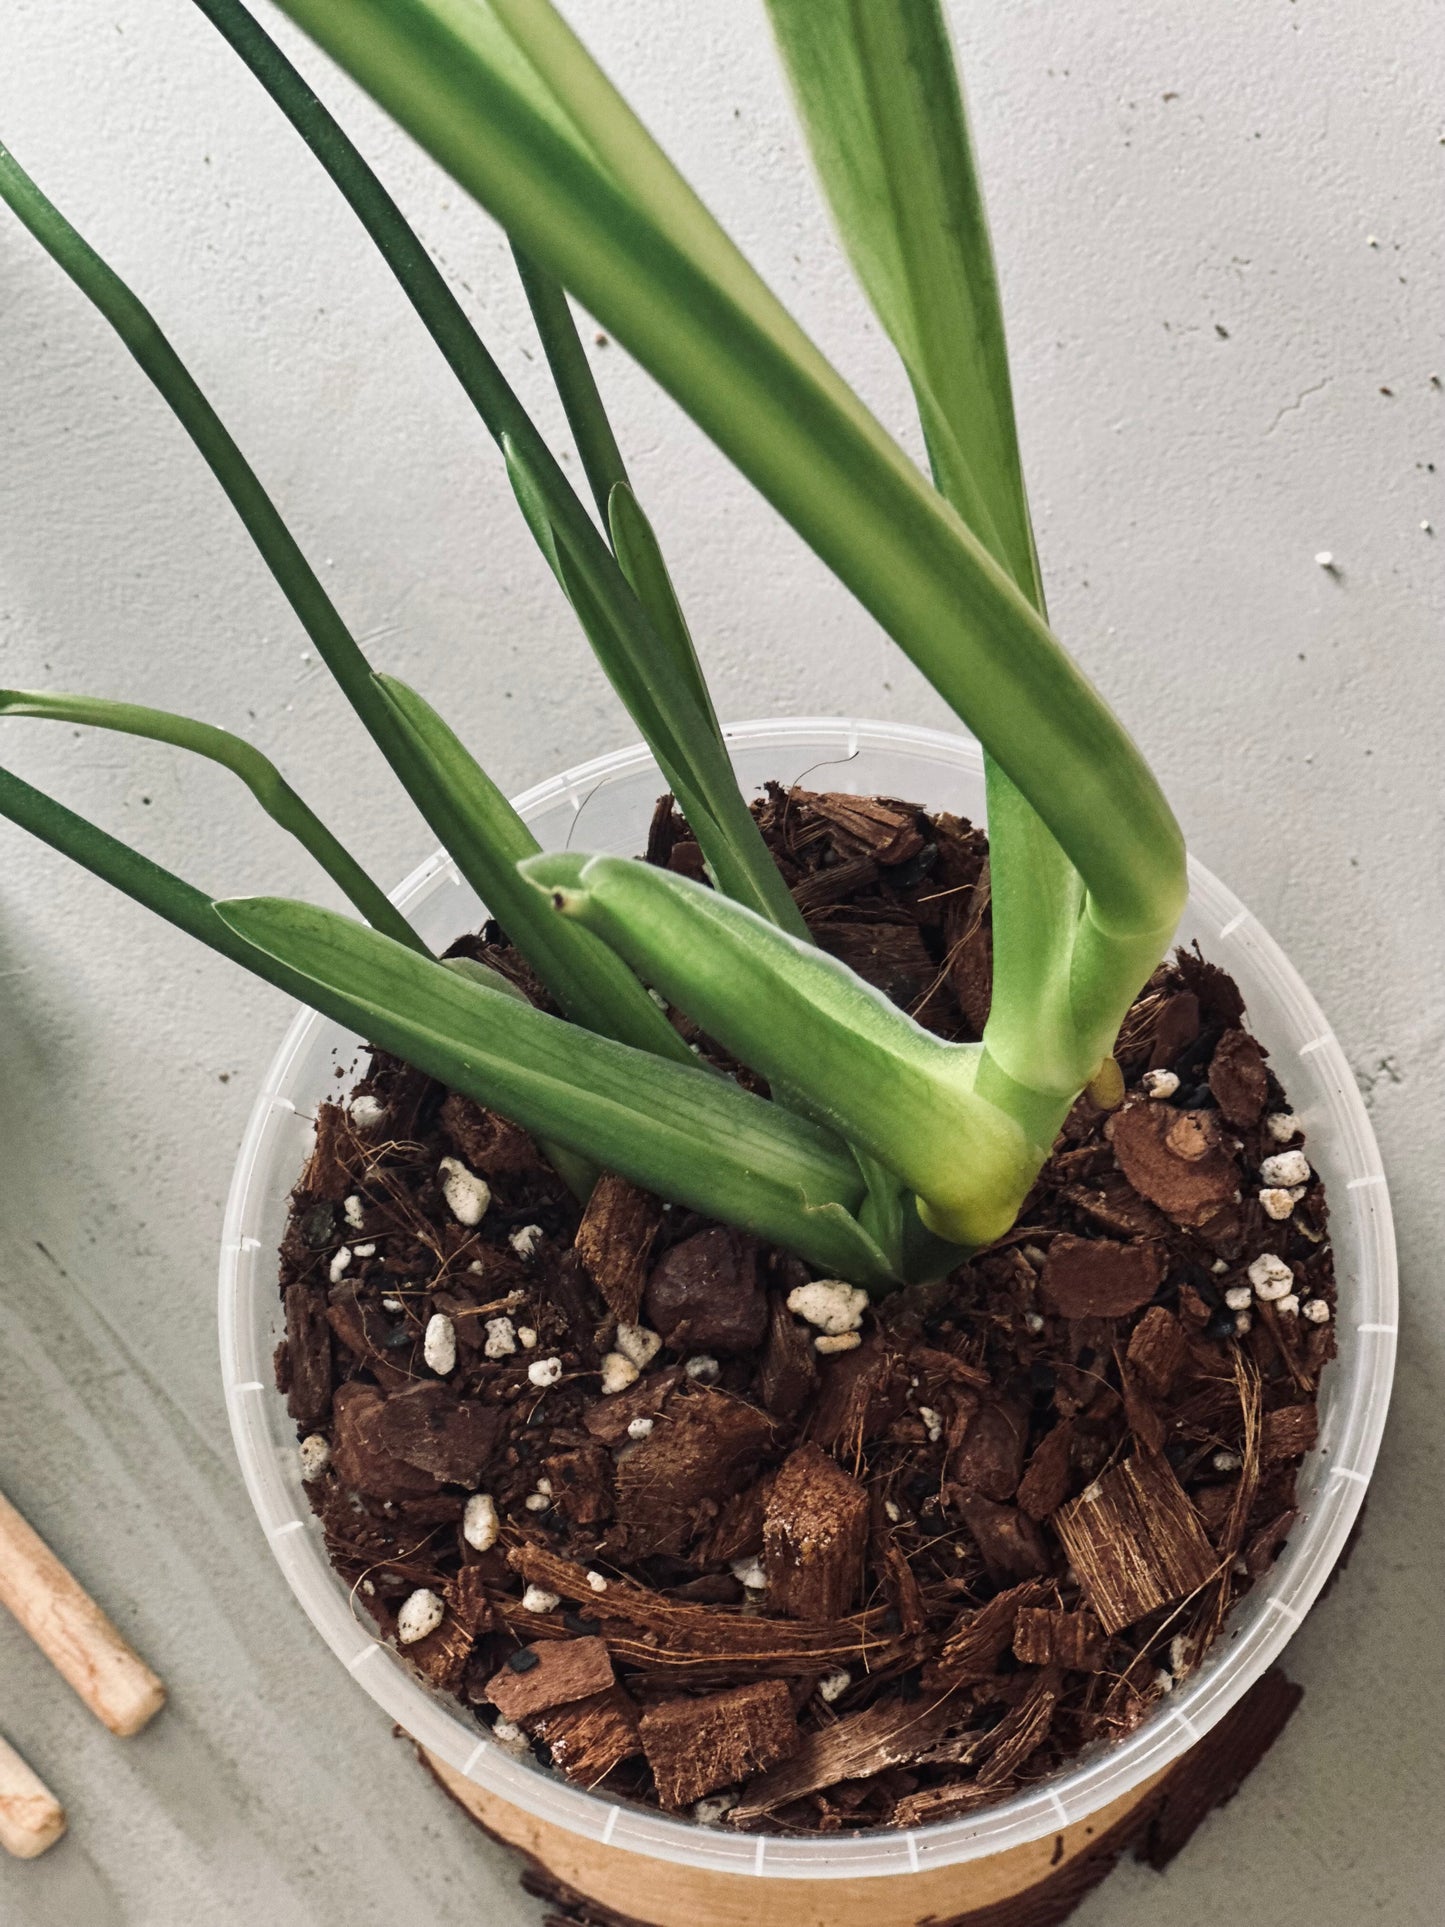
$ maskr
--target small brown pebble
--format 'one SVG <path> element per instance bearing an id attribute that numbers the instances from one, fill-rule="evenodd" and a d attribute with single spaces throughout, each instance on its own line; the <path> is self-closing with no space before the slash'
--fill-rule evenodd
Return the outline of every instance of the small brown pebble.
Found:
<path id="1" fill-rule="evenodd" d="M 729 1355 L 753 1349 L 762 1342 L 768 1326 L 768 1307 L 760 1278 L 756 1243 L 731 1228 L 713 1227 L 684 1240 L 667 1252 L 654 1268 L 647 1283 L 645 1301 L 647 1319 L 669 1346 L 681 1351 Z"/>
<path id="2" fill-rule="evenodd" d="M 699 1698 L 675 1698 L 662 1701 L 641 1714 L 640 1729 L 644 1753 L 652 1770 L 661 1804 L 674 1810 L 686 1806 L 721 1787 L 732 1786 L 785 1760 L 797 1750 L 800 1739 L 788 1686 L 783 1680 L 763 1680 Z"/>

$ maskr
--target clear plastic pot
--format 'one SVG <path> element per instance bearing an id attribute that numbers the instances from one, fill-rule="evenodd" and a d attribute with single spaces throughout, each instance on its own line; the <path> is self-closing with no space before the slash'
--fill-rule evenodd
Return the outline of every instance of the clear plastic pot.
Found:
<path id="1" fill-rule="evenodd" d="M 581 1790 L 495 1746 L 457 1704 L 429 1690 L 368 1627 L 331 1566 L 301 1485 L 294 1429 L 273 1386 L 271 1360 L 280 1332 L 276 1255 L 290 1192 L 310 1147 L 313 1107 L 337 1088 L 334 1065 L 353 1061 L 359 1040 L 305 1010 L 293 1022 L 251 1113 L 226 1209 L 220 1272 L 220 1333 L 225 1392 L 243 1474 L 270 1547 L 304 1610 L 347 1671 L 415 1739 L 470 1781 L 538 1819 L 599 1844 L 700 1870 L 817 1881 L 914 1874 L 1000 1854 L 1058 1831 L 1119 1800 L 1186 1752 L 1277 1658 L 1330 1575 L 1362 1503 L 1386 1414 L 1395 1356 L 1397 1315 L 1395 1251 L 1387 1188 L 1372 1130 L 1344 1055 L 1305 984 L 1257 920 L 1203 867 L 1191 863 L 1191 893 L 1179 935 L 1236 977 L 1258 1034 L 1308 1131 L 1309 1154 L 1329 1189 L 1339 1288 L 1339 1356 L 1322 1383 L 1319 1444 L 1301 1469 L 1299 1519 L 1279 1560 L 1236 1611 L 1202 1668 L 1124 1742 L 1088 1753 L 1044 1783 L 976 1815 L 907 1832 L 800 1838 L 734 1836 Z M 745 790 L 771 779 L 839 791 L 896 796 L 984 820 L 981 754 L 974 740 L 925 729 L 838 718 L 739 723 L 725 732 Z M 639 747 L 593 761 L 526 792 L 516 805 L 544 846 L 636 853 L 663 785 L 648 751 Z M 443 855 L 421 865 L 394 894 L 422 933 L 439 946 L 480 923 L 482 908 Z"/>

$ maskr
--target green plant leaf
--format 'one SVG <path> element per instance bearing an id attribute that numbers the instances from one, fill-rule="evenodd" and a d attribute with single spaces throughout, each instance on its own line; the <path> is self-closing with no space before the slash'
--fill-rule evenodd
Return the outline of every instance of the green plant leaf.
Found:
<path id="1" fill-rule="evenodd" d="M 238 775 L 268 815 L 302 844 L 361 913 L 377 929 L 426 955 L 427 947 L 398 910 L 282 776 L 276 766 L 255 747 L 226 730 L 165 711 L 83 695 L 0 689 L 0 716 L 28 717 L 97 727 L 171 744 L 210 759 Z"/>
<path id="2" fill-rule="evenodd" d="M 580 921 L 737 1058 L 768 1079 L 774 1093 L 876 1160 L 918 1195 L 926 1224 L 959 1244 L 982 1245 L 1005 1232 L 1052 1141 L 1058 1120 L 1049 1106 L 1047 1135 L 1033 1142 L 1013 1117 L 974 1095 L 980 1047 L 948 1044 L 933 1036 L 848 968 L 819 949 L 789 937 L 736 903 L 686 878 L 629 860 L 568 852 L 529 859 L 520 868 L 564 917 Z M 885 1212 L 875 1219 L 875 1235 L 893 1242 Z"/>
<path id="3" fill-rule="evenodd" d="M 735 1223 L 860 1283 L 880 1282 L 883 1259 L 852 1216 L 863 1195 L 857 1169 L 847 1151 L 824 1129 L 697 1067 L 674 1064 L 568 1025 L 466 976 L 420 959 L 362 926 L 312 906 L 281 899 L 253 898 L 222 901 L 215 910 L 228 930 L 311 985 L 308 1000 L 455 1089 L 533 1131 L 677 1203 Z"/>
<path id="4" fill-rule="evenodd" d="M 721 888 L 776 923 L 805 936 L 805 926 L 741 794 L 687 631 L 674 602 L 658 628 L 608 551 L 600 567 L 589 540 L 574 542 L 572 528 L 553 515 L 546 474 L 533 467 L 521 449 L 504 435 L 503 446 L 514 491 L 537 541 L 551 564 L 604 671 L 646 738 Z M 611 492 L 627 531 L 630 553 L 651 594 L 661 594 L 659 553 L 649 565 L 642 556 L 649 529 L 639 509 L 622 501 L 631 494 L 619 485 Z"/>
<path id="5" fill-rule="evenodd" d="M 538 853 L 540 846 L 504 796 L 443 719 L 418 693 L 396 678 L 378 674 L 376 681 L 419 756 L 434 773 L 444 802 L 445 841 L 464 876 L 573 1021 L 637 1047 L 682 1061 L 690 1059 L 687 1047 L 626 966 L 584 931 L 567 932 L 560 941 L 556 919 L 539 912 L 534 893 L 518 878 L 517 863 Z"/>
<path id="6" fill-rule="evenodd" d="M 283 0 L 284 7 L 404 124 L 667 388 L 862 600 L 973 728 L 1085 876 L 1102 929 L 1152 929 L 1183 902 L 1182 842 L 1168 807 L 1137 750 L 989 550 L 909 462 L 747 266 L 546 0 L 345 0 Z M 526 54 L 556 108 L 549 118 L 494 58 L 497 19 Z M 576 134 L 558 136 L 557 114 Z"/>

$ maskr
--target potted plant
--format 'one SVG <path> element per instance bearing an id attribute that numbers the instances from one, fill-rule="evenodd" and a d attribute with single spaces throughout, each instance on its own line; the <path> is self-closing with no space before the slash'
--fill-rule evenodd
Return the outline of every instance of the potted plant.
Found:
<path id="1" fill-rule="evenodd" d="M 284 1235 L 285 1380 L 313 1511 L 375 1624 L 470 1711 L 437 1728 L 420 1688 L 384 1675 L 443 1765 L 557 1827 L 570 1881 L 619 1904 L 626 1846 L 689 1870 L 642 1918 L 721 1909 L 730 1879 L 861 1877 L 859 1919 L 901 1920 L 974 1906 L 1031 1884 L 1060 1829 L 1127 1821 L 1163 1767 L 1226 1710 L 1319 1588 L 1369 1472 L 1389 1345 L 1348 1345 L 1342 1413 L 1351 1451 L 1300 1533 L 1295 1497 L 1337 1324 L 1319 1169 L 1374 1181 L 1367 1126 L 1324 1082 L 1349 1145 L 1306 1150 L 1295 1101 L 1328 1037 L 1276 1076 L 1214 955 L 1164 961 L 1188 895 L 1182 837 L 1146 763 L 1048 629 L 1017 447 L 995 279 L 952 56 L 934 0 L 769 4 L 820 172 L 852 259 L 914 385 L 933 477 L 912 465 L 771 296 L 545 0 L 286 0 L 287 9 L 506 226 L 597 510 L 588 511 L 362 156 L 237 0 L 197 0 L 309 143 L 377 244 L 501 449 L 522 514 L 651 752 L 652 861 L 548 849 L 421 695 L 371 667 L 245 459 L 149 314 L 3 151 L 0 195 L 121 333 L 220 481 L 310 638 L 492 924 L 471 940 L 429 891 L 430 920 L 387 898 L 254 747 L 205 724 L 100 698 L 6 691 L 0 709 L 157 736 L 225 763 L 322 864 L 367 922 L 281 899 L 213 901 L 18 780 L 0 774 L 0 810 L 379 1052 L 347 1106 L 326 1105 Z M 866 605 L 981 740 L 988 844 L 959 815 L 968 757 L 949 796 L 888 780 L 869 798 L 779 794 L 750 809 L 713 707 L 653 530 L 635 496 L 570 312 L 570 292 L 637 356 Z M 1292 1564 L 1232 1670 L 1211 1643 L 1289 1536 Z M 1236 973 L 1282 1033 L 1311 1007 L 1258 941 Z M 944 967 L 929 987 L 855 935 L 885 926 Z M 231 1380 L 243 1445 L 274 1404 L 257 1371 Z M 1388 1294 L 1388 1252 L 1350 1247 L 1354 1290 Z M 608 1849 L 589 1873 L 575 1847 L 590 1828 Z M 818 912 L 857 912 L 851 948 Z M 510 1756 L 540 1746 L 560 1780 Z"/>

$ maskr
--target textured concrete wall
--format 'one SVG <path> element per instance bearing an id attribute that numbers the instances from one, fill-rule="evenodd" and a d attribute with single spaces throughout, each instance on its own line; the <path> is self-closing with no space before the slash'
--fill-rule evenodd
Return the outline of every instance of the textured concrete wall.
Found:
<path id="1" fill-rule="evenodd" d="M 1293 952 L 1339 1030 L 1372 1106 L 1399 1208 L 1409 1298 L 1399 1400 L 1360 1559 L 1290 1653 L 1310 1698 L 1277 1755 L 1168 1879 L 1128 1872 L 1079 1919 L 1188 1927 L 1234 1913 L 1284 1926 L 1439 1918 L 1441 1239 L 1440 568 L 1444 418 L 1438 16 L 1429 0 L 1220 0 L 956 3 L 1010 317 L 1029 473 L 1057 624 L 1156 761 L 1194 844 Z M 151 1734 L 122 1746 L 97 1731 L 12 1626 L 0 1625 L 3 1725 L 71 1800 L 74 1838 L 42 1863 L 0 1866 L 0 1919 L 50 1927 L 533 1920 L 503 1867 L 422 1780 L 292 1607 L 238 1487 L 217 1384 L 211 1284 L 221 1202 L 249 1097 L 286 1016 L 284 1001 L 157 926 L 17 833 L 1 828 L 0 1476 L 169 1675 L 175 1703 Z M 0 88 L 2 136 L 153 307 L 255 461 L 373 655 L 440 700 L 501 781 L 515 787 L 632 736 L 522 533 L 495 455 L 368 247 L 247 75 L 183 0 L 9 0 Z M 113 338 L 9 219 L 0 223 L 0 670 L 5 681 L 124 693 L 201 713 L 262 743 L 387 880 L 426 846 L 187 443 Z M 942 722 L 941 707 L 847 597 L 613 346 L 598 356 L 644 499 L 655 509 L 725 715 L 838 710 Z M 805 171 L 756 0 L 576 0 L 568 9 L 771 280 L 890 424 L 907 420 L 903 382 L 841 263 Z M 219 774 L 121 740 L 7 723 L 4 760 L 215 889 L 302 888 L 305 867 Z M 304 47 L 301 56 L 373 155 L 518 384 L 555 427 L 501 239 L 461 196 Z"/>

